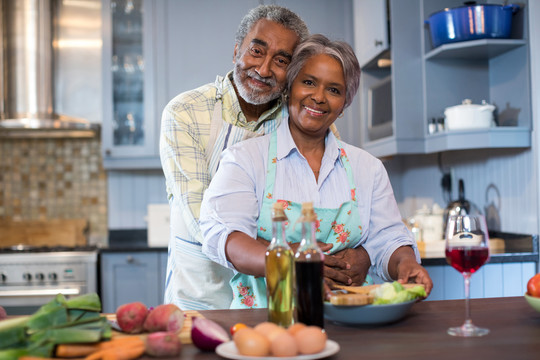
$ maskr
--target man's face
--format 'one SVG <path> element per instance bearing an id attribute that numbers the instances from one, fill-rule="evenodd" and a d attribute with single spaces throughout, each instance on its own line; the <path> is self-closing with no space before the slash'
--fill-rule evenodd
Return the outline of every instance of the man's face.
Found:
<path id="1" fill-rule="evenodd" d="M 257 22 L 246 36 L 240 47 L 235 46 L 233 79 L 239 94 L 246 102 L 256 105 L 264 104 L 278 98 L 286 87 L 286 71 L 296 45 L 298 41 L 298 37 L 294 31 L 287 29 L 281 25 L 269 20 L 263 19 Z"/>

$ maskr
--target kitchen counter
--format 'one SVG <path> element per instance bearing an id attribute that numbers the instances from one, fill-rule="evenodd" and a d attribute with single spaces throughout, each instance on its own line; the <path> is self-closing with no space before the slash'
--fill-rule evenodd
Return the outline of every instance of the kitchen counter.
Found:
<path id="1" fill-rule="evenodd" d="M 340 346 L 340 351 L 330 358 L 334 360 L 343 359 L 438 359 L 537 359 L 540 352 L 540 314 L 531 308 L 523 297 L 512 297 L 508 298 L 471 299 L 472 323 L 490 329 L 490 333 L 484 337 L 472 338 L 460 338 L 447 335 L 446 331 L 448 327 L 461 325 L 464 319 L 465 305 L 464 300 L 425 301 L 415 304 L 407 316 L 397 323 L 381 326 L 348 327 L 339 325 L 326 320 L 325 326 L 329 339 L 336 341 Z M 202 315 L 217 322 L 226 329 L 239 321 L 251 326 L 266 320 L 266 309 L 259 310 L 225 310 L 199 311 Z M 214 353 L 202 353 L 192 345 L 185 345 L 179 359 L 213 359 L 220 358 Z"/>
<path id="2" fill-rule="evenodd" d="M 513 234 L 500 232 L 490 232 L 490 238 L 495 239 L 495 238 L 504 240 L 504 250 L 499 253 L 491 253 L 487 264 L 502 263 L 535 262 L 538 263 L 539 259 L 539 248 L 538 235 Z M 444 249 L 439 254 L 429 253 L 422 257 L 422 265 L 426 266 L 439 265 L 448 265 L 444 253 Z"/>
<path id="3" fill-rule="evenodd" d="M 157 251 L 165 252 L 169 249 L 165 246 L 161 247 L 148 247 L 147 232 L 146 228 L 141 230 L 111 230 L 109 233 L 109 245 L 100 249 L 101 252 L 108 252 L 112 253 L 117 252 L 134 252 Z"/>

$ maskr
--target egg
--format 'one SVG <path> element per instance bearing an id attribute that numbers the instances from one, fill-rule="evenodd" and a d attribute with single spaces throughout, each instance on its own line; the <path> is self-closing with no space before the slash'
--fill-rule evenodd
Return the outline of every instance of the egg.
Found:
<path id="1" fill-rule="evenodd" d="M 298 348 L 299 352 L 302 354 L 314 354 L 319 352 L 323 350 L 326 346 L 327 336 L 323 329 L 319 327 L 315 326 L 307 326 L 300 330 L 295 334 L 295 338 Z"/>
<path id="2" fill-rule="evenodd" d="M 280 328 L 280 326 L 274 323 L 270 322 L 264 322 L 257 324 L 254 328 L 255 330 L 261 334 L 266 336 L 271 333 L 271 332 Z"/>
<path id="3" fill-rule="evenodd" d="M 244 328 L 239 330 L 234 334 L 233 339 L 235 344 L 238 351 L 241 355 L 250 356 L 267 356 L 270 351 L 270 343 L 268 339 L 253 328 Z"/>
<path id="4" fill-rule="evenodd" d="M 294 336 L 298 331 L 306 327 L 306 325 L 302 323 L 294 323 L 294 324 L 288 327 L 287 330 L 290 334 Z"/>
<path id="5" fill-rule="evenodd" d="M 298 353 L 298 346 L 295 339 L 293 335 L 289 334 L 287 331 L 283 331 L 273 338 L 270 345 L 270 351 L 273 356 L 280 357 L 295 357 Z"/>

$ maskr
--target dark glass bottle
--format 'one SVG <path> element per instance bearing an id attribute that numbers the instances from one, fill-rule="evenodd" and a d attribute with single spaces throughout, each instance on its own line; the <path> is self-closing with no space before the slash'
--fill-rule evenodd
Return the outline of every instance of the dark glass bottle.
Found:
<path id="1" fill-rule="evenodd" d="M 299 221 L 302 226 L 302 239 L 299 247 L 295 255 L 296 298 L 297 321 L 309 325 L 314 325 L 324 328 L 323 283 L 323 273 L 324 255 L 317 245 L 316 238 L 316 226 L 317 218 L 311 202 L 302 204 L 302 213 Z"/>
<path id="2" fill-rule="evenodd" d="M 268 321 L 275 323 L 283 327 L 289 327 L 293 322 L 294 309 L 293 300 L 293 289 L 294 254 L 286 241 L 285 232 L 285 225 L 287 218 L 285 214 L 281 203 L 277 202 L 273 204 L 272 215 L 272 229 L 273 237 L 271 242 L 266 251 L 265 265 L 266 265 L 265 271 L 267 286 Z"/>

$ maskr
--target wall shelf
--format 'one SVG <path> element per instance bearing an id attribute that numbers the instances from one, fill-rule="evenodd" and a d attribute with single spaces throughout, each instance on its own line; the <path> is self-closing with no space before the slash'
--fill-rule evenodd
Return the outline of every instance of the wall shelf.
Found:
<path id="1" fill-rule="evenodd" d="M 481 39 L 441 45 L 432 50 L 425 55 L 425 60 L 444 59 L 462 59 L 475 60 L 490 59 L 498 56 L 504 53 L 526 44 L 526 41 L 521 39 Z"/>

